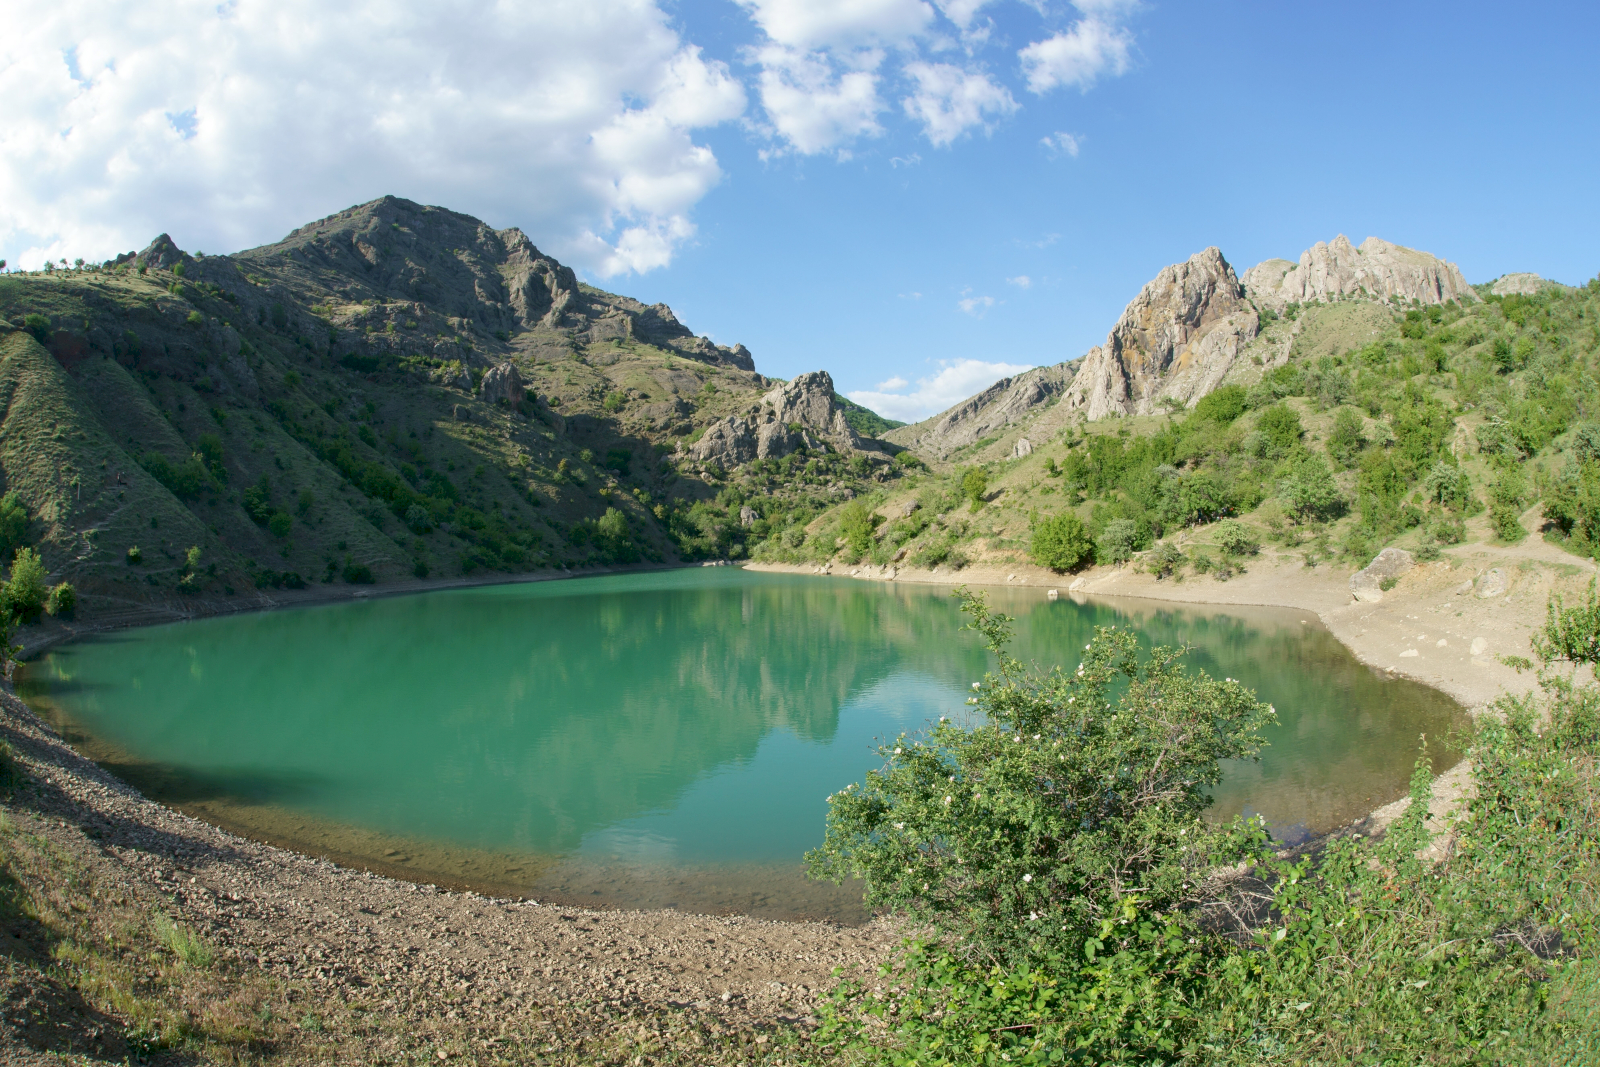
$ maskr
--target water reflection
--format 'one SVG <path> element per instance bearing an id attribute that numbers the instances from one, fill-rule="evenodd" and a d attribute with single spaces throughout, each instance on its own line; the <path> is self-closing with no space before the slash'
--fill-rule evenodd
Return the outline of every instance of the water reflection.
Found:
<path id="1" fill-rule="evenodd" d="M 825 796 L 870 768 L 872 741 L 956 710 L 988 663 L 945 589 L 708 569 L 433 593 L 144 629 L 61 648 L 30 668 L 25 693 L 81 736 L 84 748 L 163 800 L 207 808 L 210 818 L 294 844 L 316 824 L 326 852 L 385 860 L 363 834 L 398 856 L 439 849 L 549 881 L 552 857 L 567 857 L 564 878 L 583 883 L 572 864 L 621 865 L 633 873 L 605 884 L 661 884 L 661 869 L 760 864 L 789 869 L 820 839 Z M 997 607 L 1018 617 L 1017 655 L 1070 668 L 1096 624 L 1135 624 L 1150 642 L 1195 645 L 1194 665 L 1253 685 L 1283 716 L 1263 763 L 1229 768 L 1215 811 L 1259 810 L 1284 827 L 1328 827 L 1401 794 L 1422 732 L 1437 736 L 1461 719 L 1458 707 L 1423 686 L 1374 676 L 1311 619 L 1295 612 L 1174 610 L 1146 604 L 1047 602 L 1037 589 L 992 591 Z M 631 890 L 584 890 L 626 904 Z"/>

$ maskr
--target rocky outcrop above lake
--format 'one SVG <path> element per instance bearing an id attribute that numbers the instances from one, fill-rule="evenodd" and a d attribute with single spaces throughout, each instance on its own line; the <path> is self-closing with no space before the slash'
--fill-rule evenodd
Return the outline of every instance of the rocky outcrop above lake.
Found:
<path id="1" fill-rule="evenodd" d="M 1490 292 L 1495 296 L 1524 295 L 1534 295 L 1542 290 L 1560 284 L 1543 278 L 1535 273 L 1522 272 L 1506 274 L 1495 280 L 1490 287 Z"/>
<path id="2" fill-rule="evenodd" d="M 1024 421 L 1060 399 L 1074 378 L 1075 364 L 1062 363 L 1051 366 L 1037 368 L 1001 380 L 974 396 L 928 420 L 896 429 L 884 435 L 885 440 L 905 447 L 920 455 L 942 459 L 959 449 L 1000 434 L 1014 424 Z"/>
<path id="3" fill-rule="evenodd" d="M 1258 317 L 1245 298 L 1244 287 L 1218 248 L 1210 247 L 1182 262 L 1163 269 L 1126 308 L 1104 344 L 1089 351 L 1064 398 L 1068 407 L 1090 421 L 1117 415 L 1148 414 L 1170 399 L 1189 406 L 1221 382 L 1244 346 L 1259 331 Z"/>
<path id="4" fill-rule="evenodd" d="M 846 422 L 842 408 L 835 402 L 832 378 L 825 370 L 803 374 L 790 381 L 777 384 L 745 416 L 731 416 L 712 424 L 689 450 L 690 458 L 698 463 L 713 464 L 729 469 L 756 459 L 780 458 L 800 449 L 818 449 L 826 445 L 840 451 L 878 451 L 876 443 L 857 434 Z"/>
<path id="5" fill-rule="evenodd" d="M 1369 237 L 1357 248 L 1342 233 L 1331 242 L 1319 242 L 1302 253 L 1297 265 L 1281 259 L 1268 260 L 1246 271 L 1243 281 L 1248 295 L 1261 308 L 1280 309 L 1291 303 L 1324 302 L 1339 299 L 1368 299 L 1386 301 L 1396 298 L 1405 303 L 1441 304 L 1452 300 L 1467 304 L 1480 299 L 1456 266 L 1427 253 Z"/>

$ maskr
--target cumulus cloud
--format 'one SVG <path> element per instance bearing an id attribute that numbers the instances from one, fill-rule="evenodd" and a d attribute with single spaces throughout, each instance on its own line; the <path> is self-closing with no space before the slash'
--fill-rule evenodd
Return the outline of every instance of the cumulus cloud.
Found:
<path id="1" fill-rule="evenodd" d="M 1031 288 L 1032 280 L 1028 275 L 1023 274 L 1005 279 L 1007 283 L 1023 289 Z"/>
<path id="2" fill-rule="evenodd" d="M 996 304 L 996 300 L 991 296 L 984 295 L 974 296 L 966 295 L 971 290 L 964 290 L 962 298 L 957 300 L 957 306 L 965 313 L 972 316 L 981 318 L 986 312 Z"/>
<path id="3" fill-rule="evenodd" d="M 878 136 L 883 130 L 876 117 L 885 107 L 878 93 L 878 77 L 874 69 L 841 72 L 828 54 L 802 52 L 774 45 L 755 52 L 762 66 L 758 81 L 762 103 L 774 134 L 803 155 L 835 150 L 857 138 Z"/>
<path id="4" fill-rule="evenodd" d="M 829 48 L 853 48 L 902 45 L 924 31 L 935 18 L 935 10 L 922 0 L 737 0 L 772 41 L 787 47 L 806 50 Z"/>
<path id="5" fill-rule="evenodd" d="M 986 132 L 992 129 L 993 120 L 1013 114 L 1019 107 L 1008 90 L 984 73 L 964 70 L 951 64 L 919 62 L 907 64 L 905 71 L 915 84 L 915 91 L 902 102 L 907 114 L 921 122 L 926 136 L 936 146 L 947 145 L 971 129 L 982 126 Z"/>
<path id="6" fill-rule="evenodd" d="M 940 362 L 937 373 L 917 380 L 915 388 L 907 391 L 907 382 L 898 376 L 882 383 L 875 390 L 846 393 L 849 399 L 888 417 L 909 422 L 919 421 L 944 410 L 981 391 L 1001 379 L 1031 369 L 1031 365 L 964 359 Z"/>
<path id="7" fill-rule="evenodd" d="M 224 251 L 272 240 L 307 220 L 389 192 L 470 212 L 498 226 L 520 225 L 548 250 L 602 276 L 660 267 L 695 233 L 690 211 L 722 178 L 717 159 L 692 133 L 742 115 L 746 92 L 725 67 L 680 38 L 653 0 L 551 0 L 535 6 L 472 0 L 448 7 L 401 0 L 330 6 L 307 0 L 178 0 L 151 6 L 95 0 L 37 2 L 0 47 L 0 94 L 8 103 L 0 136 L 0 253 L 24 265 L 63 255 L 94 259 L 139 246 L 166 229 L 185 247 Z"/>
<path id="8" fill-rule="evenodd" d="M 1086 16 L 1064 32 L 1026 46 L 1018 53 L 1030 91 L 1041 94 L 1060 86 L 1075 86 L 1086 92 L 1103 74 L 1121 75 L 1129 68 L 1132 35 L 1113 21 L 1127 5 L 1110 4 L 1079 4 L 1080 9 L 1087 8 Z"/>

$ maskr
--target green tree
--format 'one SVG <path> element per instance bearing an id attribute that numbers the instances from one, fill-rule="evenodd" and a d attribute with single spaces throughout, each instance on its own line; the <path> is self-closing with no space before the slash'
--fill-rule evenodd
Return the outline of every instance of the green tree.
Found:
<path id="1" fill-rule="evenodd" d="M 1216 524 L 1212 532 L 1213 539 L 1224 554 L 1230 557 L 1253 555 L 1259 548 L 1259 539 L 1251 527 L 1235 519 L 1226 519 Z"/>
<path id="2" fill-rule="evenodd" d="M 1258 418 L 1256 429 L 1266 437 L 1269 455 L 1277 456 L 1288 455 L 1298 447 L 1304 431 L 1297 412 L 1286 404 L 1279 403 L 1263 410 Z"/>
<path id="3" fill-rule="evenodd" d="M 970 510 L 975 513 L 982 508 L 988 489 L 988 474 L 982 467 L 970 467 L 963 473 L 960 483 L 961 494 L 970 502 Z"/>
<path id="4" fill-rule="evenodd" d="M 61 582 L 50 589 L 45 609 L 53 616 L 60 618 L 70 618 L 74 616 L 77 604 L 77 596 L 75 588 L 69 582 Z"/>
<path id="5" fill-rule="evenodd" d="M 1331 458 L 1343 468 L 1348 469 L 1354 466 L 1358 460 L 1361 452 L 1369 443 L 1364 433 L 1363 422 L 1358 412 L 1347 407 L 1337 411 L 1327 442 L 1327 450 Z"/>
<path id="6" fill-rule="evenodd" d="M 1033 528 L 1030 551 L 1035 562 L 1058 572 L 1073 570 L 1092 559 L 1094 552 L 1094 545 L 1082 520 L 1074 512 L 1064 512 L 1037 522 Z"/>
<path id="7" fill-rule="evenodd" d="M 0 497 L 0 559 L 8 559 L 13 557 L 15 551 L 28 543 L 28 530 L 29 516 L 17 493 L 13 490 Z"/>
<path id="8" fill-rule="evenodd" d="M 45 566 L 37 550 L 25 547 L 17 551 L 12 563 L 10 576 L 4 587 L 4 606 L 25 623 L 36 622 L 44 608 L 47 594 Z"/>
<path id="9" fill-rule="evenodd" d="M 1246 410 L 1247 390 L 1240 385 L 1227 385 L 1214 390 L 1203 397 L 1196 403 L 1193 412 L 1195 418 L 1210 420 L 1226 425 L 1232 423 Z"/>
<path id="10" fill-rule="evenodd" d="M 1329 468 L 1320 455 L 1306 454 L 1292 464 L 1287 473 L 1278 483 L 1278 495 L 1288 509 L 1302 522 L 1333 517 L 1344 506 L 1344 500 Z"/>
<path id="11" fill-rule="evenodd" d="M 1107 522 L 1096 544 L 1096 555 L 1098 562 L 1105 564 L 1120 564 L 1130 560 L 1138 540 L 1138 528 L 1136 523 L 1129 519 L 1115 519 Z"/>
<path id="12" fill-rule="evenodd" d="M 844 538 L 847 548 L 852 555 L 858 558 L 864 555 L 870 550 L 873 538 L 874 526 L 872 514 L 860 500 L 853 500 L 840 511 L 840 536 Z"/>

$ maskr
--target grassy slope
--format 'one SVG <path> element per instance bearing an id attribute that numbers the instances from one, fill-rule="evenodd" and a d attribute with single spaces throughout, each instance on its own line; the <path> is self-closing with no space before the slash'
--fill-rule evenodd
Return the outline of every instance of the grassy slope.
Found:
<path id="1" fill-rule="evenodd" d="M 1376 303 L 1355 301 L 1299 308 L 1294 318 L 1268 323 L 1228 380 L 1247 391 L 1250 408 L 1230 426 L 1209 423 L 1187 412 L 1072 425 L 1058 408 L 1048 408 L 996 439 L 876 495 L 869 501 L 882 520 L 869 558 L 883 564 L 905 546 L 907 559 L 935 559 L 944 554 L 999 563 L 1025 560 L 1034 519 L 1070 509 L 1082 517 L 1095 537 L 1112 518 L 1129 517 L 1141 522 L 1141 549 L 1173 536 L 1214 556 L 1207 525 L 1162 519 L 1159 493 L 1143 491 L 1154 462 L 1136 463 L 1103 492 L 1053 473 L 1096 437 L 1123 438 L 1124 446 L 1165 433 L 1178 441 L 1168 461 L 1180 479 L 1203 473 L 1220 481 L 1238 511 L 1263 539 L 1317 560 L 1339 558 L 1358 568 L 1386 543 L 1415 548 L 1461 535 L 1494 540 L 1486 511 L 1513 468 L 1522 470 L 1527 484 L 1511 505 L 1520 511 L 1535 503 L 1576 460 L 1572 447 L 1583 423 L 1599 416 L 1594 389 L 1600 293 L 1591 287 L 1547 289 L 1537 297 L 1442 309 L 1437 319 Z M 1277 486 L 1299 453 L 1327 459 L 1346 503 L 1342 512 L 1303 522 L 1285 514 Z M 1266 408 L 1281 403 L 1297 413 L 1304 432 L 1297 450 L 1253 455 L 1251 435 Z M 813 539 L 799 550 L 766 546 L 760 554 L 776 559 L 819 561 L 830 557 L 841 514 L 837 508 L 812 522 Z M 1427 500 L 1427 476 L 1437 463 L 1457 466 L 1469 479 L 1472 499 L 1450 507 Z M 1328 457 L 1328 441 L 1339 409 L 1359 415 L 1367 446 L 1345 464 Z M 987 503 L 974 515 L 956 489 L 960 475 L 974 463 L 990 477 Z M 1420 413 L 1436 412 L 1443 422 L 1425 434 L 1413 432 Z M 1029 458 L 1008 458 L 1019 436 L 1028 436 L 1036 448 Z M 899 516 L 914 498 L 924 507 L 909 521 Z M 1544 524 L 1534 511 L 1523 522 L 1531 530 Z M 1563 530 L 1549 528 L 1551 540 L 1570 541 Z M 1587 555 L 1593 547 L 1577 542 L 1570 547 Z M 1508 434 L 1521 445 L 1502 445 Z"/>

